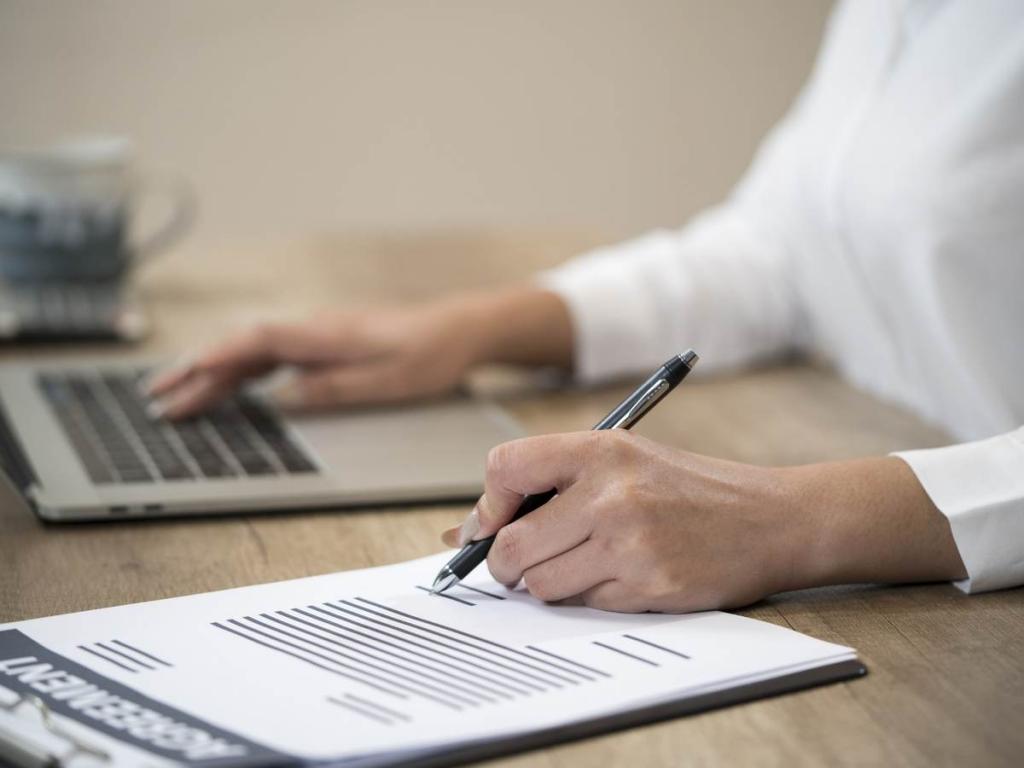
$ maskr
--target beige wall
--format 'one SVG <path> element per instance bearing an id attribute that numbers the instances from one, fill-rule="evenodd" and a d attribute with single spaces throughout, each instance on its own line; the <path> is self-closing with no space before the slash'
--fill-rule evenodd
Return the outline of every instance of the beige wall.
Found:
<path id="1" fill-rule="evenodd" d="M 355 0 L 347 2 L 242 0 L 106 1 L 0 0 L 0 144 L 38 142 L 81 131 L 123 132 L 135 138 L 143 156 L 188 174 L 200 192 L 204 214 L 191 246 L 227 241 L 277 240 L 323 230 L 471 227 L 589 229 L 622 236 L 655 225 L 674 224 L 725 193 L 746 165 L 759 137 L 782 114 L 809 70 L 828 9 L 827 0 L 505 0 Z"/>

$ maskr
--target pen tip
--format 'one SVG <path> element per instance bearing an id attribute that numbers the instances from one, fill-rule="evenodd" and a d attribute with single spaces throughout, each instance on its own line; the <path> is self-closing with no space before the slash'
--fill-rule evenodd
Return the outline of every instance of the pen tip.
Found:
<path id="1" fill-rule="evenodd" d="M 434 581 L 430 589 L 430 594 L 434 595 L 442 593 L 459 581 L 458 577 L 446 567 L 438 575 Z"/>

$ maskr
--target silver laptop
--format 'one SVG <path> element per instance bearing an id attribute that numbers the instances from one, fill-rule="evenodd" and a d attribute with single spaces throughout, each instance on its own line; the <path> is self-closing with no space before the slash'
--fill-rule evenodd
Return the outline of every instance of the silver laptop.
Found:
<path id="1" fill-rule="evenodd" d="M 430 404 L 319 415 L 284 416 L 255 391 L 243 393 L 197 419 L 177 423 L 149 417 L 138 383 L 149 371 L 136 364 L 77 361 L 0 364 L 0 462 L 6 475 L 42 518 L 54 521 L 204 514 L 473 498 L 482 491 L 484 459 L 490 447 L 521 435 L 513 420 L 496 405 L 468 397 Z"/>

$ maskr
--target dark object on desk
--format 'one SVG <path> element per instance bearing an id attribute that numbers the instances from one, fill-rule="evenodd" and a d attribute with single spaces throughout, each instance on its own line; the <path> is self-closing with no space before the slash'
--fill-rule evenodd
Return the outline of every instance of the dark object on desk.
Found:
<path id="1" fill-rule="evenodd" d="M 148 329 L 147 318 L 129 285 L 124 280 L 63 282 L 56 281 L 0 283 L 0 342 L 138 341 L 144 337 Z"/>

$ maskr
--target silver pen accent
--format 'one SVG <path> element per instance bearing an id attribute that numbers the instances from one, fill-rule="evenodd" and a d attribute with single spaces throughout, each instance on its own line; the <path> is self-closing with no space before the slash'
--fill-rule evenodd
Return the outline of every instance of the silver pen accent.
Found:
<path id="1" fill-rule="evenodd" d="M 611 428 L 629 429 L 645 414 L 670 387 L 670 383 L 665 379 L 660 379 L 651 386 Z"/>

